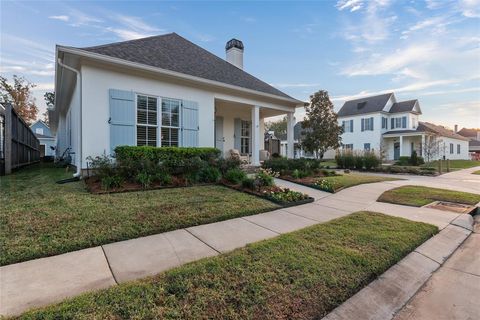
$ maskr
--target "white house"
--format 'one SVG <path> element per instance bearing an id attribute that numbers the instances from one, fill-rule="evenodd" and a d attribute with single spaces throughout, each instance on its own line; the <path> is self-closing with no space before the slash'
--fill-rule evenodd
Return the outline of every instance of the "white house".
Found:
<path id="1" fill-rule="evenodd" d="M 303 106 L 303 102 L 293 98 L 253 76 L 243 70 L 243 57 L 244 47 L 241 41 L 232 38 L 226 45 L 226 61 L 220 58 L 176 34 L 171 34 L 84 48 L 56 46 L 55 90 L 56 94 L 55 107 L 49 112 L 51 128 L 56 135 L 59 155 L 71 147 L 73 163 L 77 168 L 77 176 L 87 165 L 87 157 L 111 153 L 117 145 L 128 145 L 217 147 L 227 154 L 230 149 L 237 149 L 243 154 L 250 154 L 252 165 L 259 165 L 259 155 L 264 146 L 264 118 L 287 114 L 289 143 L 293 146 L 293 116 L 296 107 Z"/>
<path id="2" fill-rule="evenodd" d="M 468 148 L 468 139 L 444 127 L 425 122 L 421 122 L 419 118 L 422 114 L 418 100 L 400 101 L 396 100 L 394 93 L 385 94 L 346 101 L 338 113 L 338 122 L 343 126 L 342 143 L 343 148 L 355 150 L 382 150 L 385 154 L 386 160 L 396 160 L 403 156 L 410 156 L 414 150 L 420 155 L 431 160 L 440 159 L 469 159 Z"/>
<path id="3" fill-rule="evenodd" d="M 55 151 L 51 147 L 55 147 L 55 137 L 51 133 L 49 126 L 41 120 L 37 120 L 37 121 L 33 123 L 30 127 L 31 129 L 39 140 L 40 144 L 40 158 L 48 157 L 52 157 L 55 155 Z"/>

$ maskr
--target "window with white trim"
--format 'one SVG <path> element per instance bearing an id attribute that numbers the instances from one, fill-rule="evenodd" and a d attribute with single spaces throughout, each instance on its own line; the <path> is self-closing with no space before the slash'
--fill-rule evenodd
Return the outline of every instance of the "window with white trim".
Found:
<path id="1" fill-rule="evenodd" d="M 344 149 L 349 150 L 353 150 L 353 144 L 344 144 L 343 147 Z"/>
<path id="2" fill-rule="evenodd" d="M 137 146 L 157 146 L 157 132 L 158 128 L 157 119 L 157 106 L 158 98 L 144 95 L 137 95 Z"/>
<path id="3" fill-rule="evenodd" d="M 453 154 L 454 152 L 454 144 L 452 143 L 450 143 L 450 154 Z"/>
<path id="4" fill-rule="evenodd" d="M 180 125 L 180 115 L 181 101 L 174 99 L 162 98 L 161 129 L 161 146 L 172 146 L 179 147 Z"/>
<path id="5" fill-rule="evenodd" d="M 370 143 L 364 143 L 364 150 L 369 151 L 370 151 L 371 147 L 370 149 Z"/>
<path id="6" fill-rule="evenodd" d="M 241 143 L 241 151 L 240 149 L 241 154 L 249 154 L 250 152 L 250 136 L 251 130 L 250 121 L 242 120 L 241 123 L 241 137 L 240 135 Z"/>
<path id="7" fill-rule="evenodd" d="M 460 154 L 461 152 L 461 145 L 459 144 L 457 144 L 457 154 Z"/>
<path id="8" fill-rule="evenodd" d="M 43 132 L 43 128 L 36 128 L 35 131 L 35 133 L 43 135 L 44 131 Z"/>
<path id="9" fill-rule="evenodd" d="M 353 132 L 353 120 L 345 120 L 347 121 L 342 121 L 343 132 Z"/>
<path id="10" fill-rule="evenodd" d="M 382 117 L 382 129 L 388 129 L 388 119 L 386 117 Z"/>
<path id="11" fill-rule="evenodd" d="M 362 118 L 361 121 L 361 131 L 373 131 L 374 129 L 374 118 L 372 117 L 368 118 Z"/>

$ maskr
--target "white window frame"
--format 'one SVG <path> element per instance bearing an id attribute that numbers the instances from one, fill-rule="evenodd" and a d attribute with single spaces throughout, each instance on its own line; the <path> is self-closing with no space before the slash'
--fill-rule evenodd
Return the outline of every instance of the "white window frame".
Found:
<path id="1" fill-rule="evenodd" d="M 36 128 L 35 131 L 36 134 L 40 134 L 43 135 L 44 133 L 43 128 Z"/>
<path id="2" fill-rule="evenodd" d="M 457 154 L 460 154 L 461 152 L 461 144 L 457 144 Z"/>
<path id="3" fill-rule="evenodd" d="M 240 150 L 239 150 L 241 154 L 249 154 L 251 153 L 250 146 L 250 142 L 252 130 L 252 126 L 250 121 L 246 120 L 241 120 L 240 133 Z M 248 125 L 248 135 L 244 135 L 244 124 Z M 244 145 L 244 141 L 246 141 L 246 145 Z M 243 148 L 246 147 L 246 150 Z"/>
<path id="4" fill-rule="evenodd" d="M 343 149 L 348 150 L 353 150 L 353 144 L 344 144 L 343 147 Z"/>
<path id="5" fill-rule="evenodd" d="M 452 143 L 450 143 L 450 154 L 454 154 L 454 144 Z"/>
<path id="6" fill-rule="evenodd" d="M 181 118 L 182 100 L 178 99 L 170 98 L 163 98 L 161 99 L 160 108 L 160 146 L 165 146 L 169 147 L 171 146 L 176 147 L 180 147 L 182 143 L 181 128 L 182 119 Z M 178 110 L 178 126 L 167 125 L 163 125 L 163 102 L 167 100 L 176 101 L 179 103 Z M 164 145 L 163 143 L 162 134 L 162 129 L 165 129 L 169 129 L 170 140 L 168 145 Z M 177 141 L 177 145 L 172 145 L 172 141 L 171 136 L 172 129 L 177 129 L 178 131 L 177 135 L 178 139 Z M 171 119 L 172 113 L 170 108 L 169 114 L 170 118 L 171 121 Z"/>
<path id="7" fill-rule="evenodd" d="M 158 96 L 141 93 L 136 93 L 135 96 L 135 145 L 138 146 L 138 128 L 139 126 L 146 127 L 156 127 L 156 134 L 155 147 L 159 147 L 159 135 L 158 124 L 161 119 L 159 116 L 159 103 L 160 99 Z M 138 123 L 138 96 L 145 96 L 147 99 L 147 123 L 148 121 L 148 116 L 149 112 L 148 109 L 148 98 L 152 98 L 156 99 L 156 119 L 157 123 L 156 125 L 148 124 Z M 145 146 L 150 146 L 148 136 L 148 130 L 146 130 L 146 135 Z"/>
<path id="8" fill-rule="evenodd" d="M 344 123 L 344 132 L 353 132 L 353 126 L 350 125 L 352 124 L 351 120 L 345 120 Z"/>

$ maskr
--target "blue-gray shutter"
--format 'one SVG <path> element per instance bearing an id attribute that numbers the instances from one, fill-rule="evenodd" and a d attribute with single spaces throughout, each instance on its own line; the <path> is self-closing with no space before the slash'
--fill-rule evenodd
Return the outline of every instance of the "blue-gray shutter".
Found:
<path id="1" fill-rule="evenodd" d="M 365 129 L 365 120 L 363 117 L 361 120 L 361 131 L 363 132 Z"/>
<path id="2" fill-rule="evenodd" d="M 198 147 L 199 143 L 199 112 L 198 103 L 194 101 L 190 101 L 182 100 L 182 116 L 181 114 L 182 121 L 182 147 Z"/>
<path id="3" fill-rule="evenodd" d="M 391 118 L 391 129 L 395 129 L 395 119 L 393 118 Z"/>
<path id="4" fill-rule="evenodd" d="M 234 121 L 234 149 L 241 151 L 241 119 L 237 118 L 235 118 Z"/>
<path id="5" fill-rule="evenodd" d="M 109 89 L 109 102 L 110 116 L 109 120 L 110 128 L 110 147 L 112 154 L 116 146 L 125 145 L 135 145 L 135 114 L 136 110 L 135 105 L 135 96 L 134 92 L 113 89 Z"/>
<path id="6" fill-rule="evenodd" d="M 370 122 L 371 120 L 371 125 L 370 130 L 373 131 L 374 131 L 374 118 L 373 117 L 369 118 L 371 119 Z"/>
<path id="7" fill-rule="evenodd" d="M 353 128 L 354 121 L 352 120 L 350 120 L 350 132 L 353 132 L 354 130 L 354 126 Z"/>

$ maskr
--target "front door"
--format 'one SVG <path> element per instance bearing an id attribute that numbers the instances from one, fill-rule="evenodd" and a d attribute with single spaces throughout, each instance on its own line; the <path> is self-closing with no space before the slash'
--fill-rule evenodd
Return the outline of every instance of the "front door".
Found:
<path id="1" fill-rule="evenodd" d="M 224 143 L 225 141 L 223 131 L 223 117 L 217 116 L 215 118 L 215 147 L 220 150 L 221 150 L 221 154 L 223 155 L 224 149 Z"/>
<path id="2" fill-rule="evenodd" d="M 400 144 L 399 142 L 395 142 L 394 145 L 394 160 L 399 160 L 400 154 Z"/>

